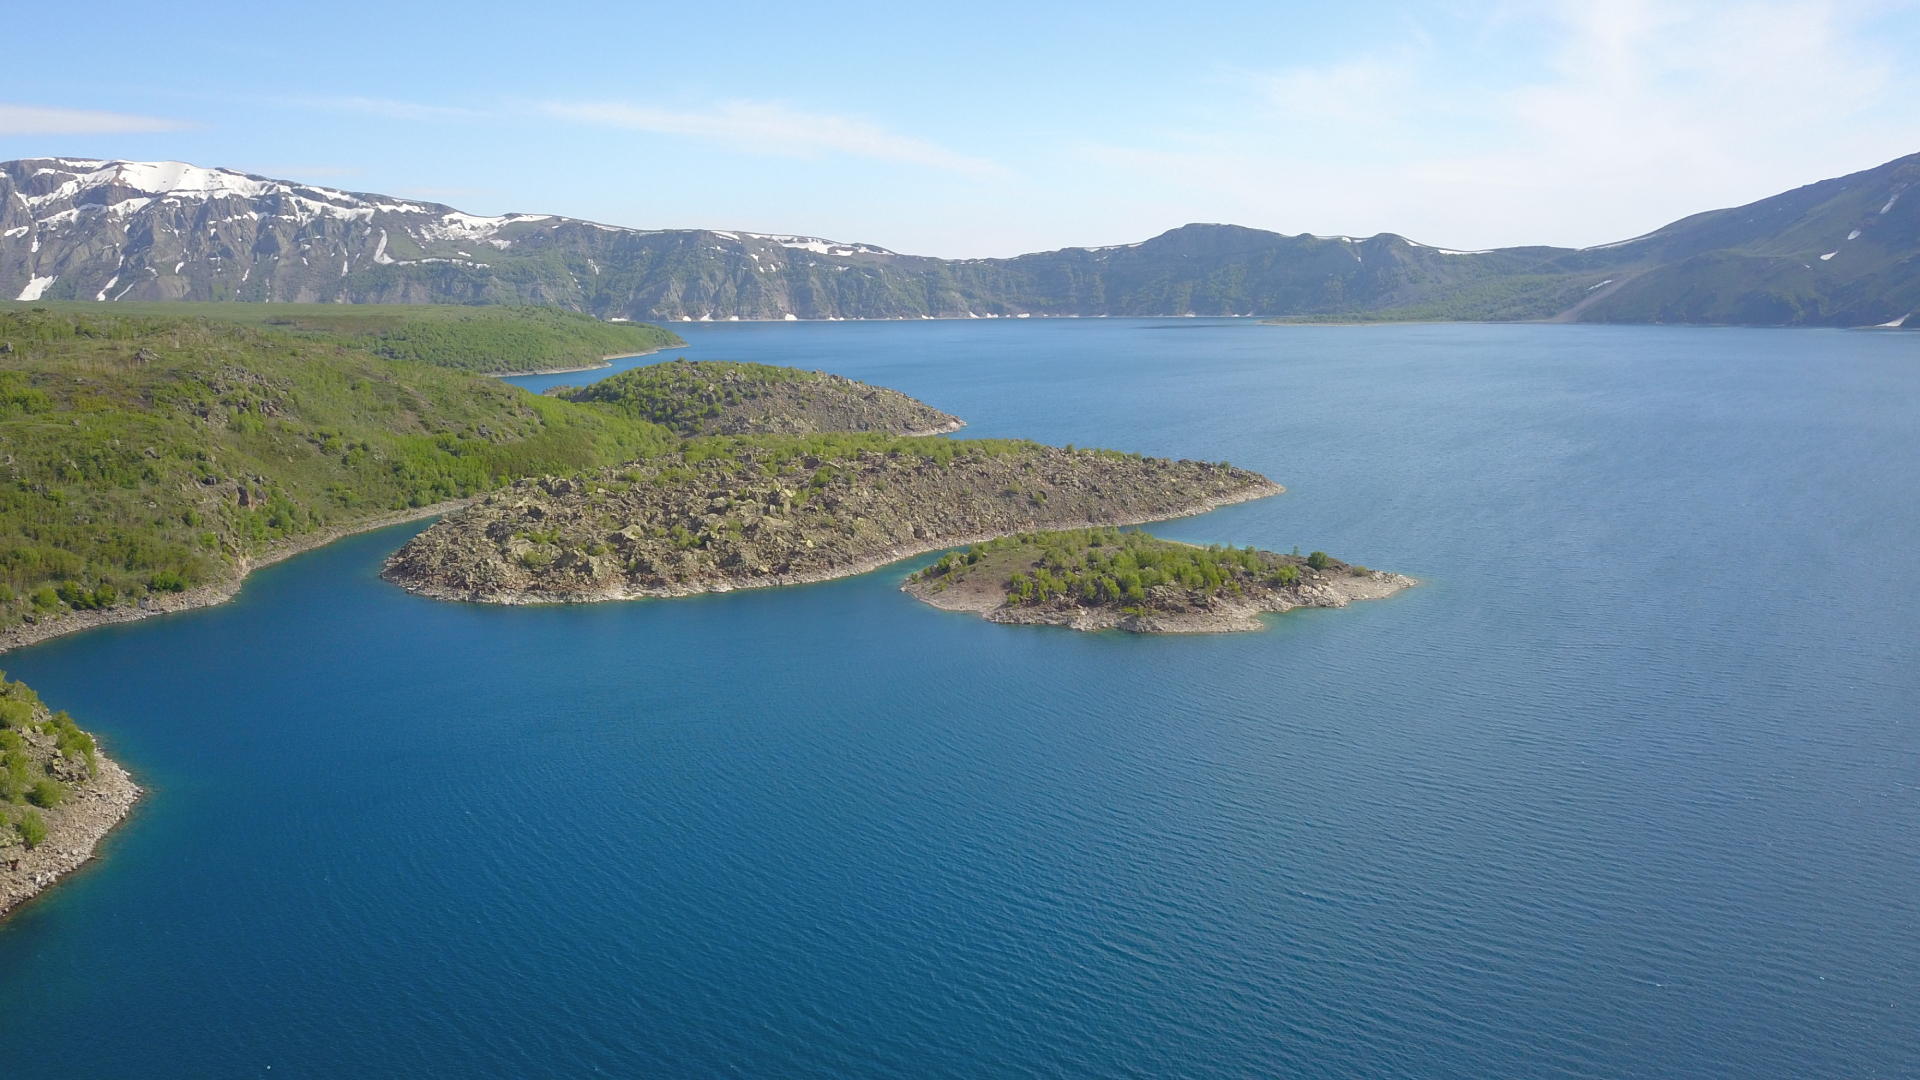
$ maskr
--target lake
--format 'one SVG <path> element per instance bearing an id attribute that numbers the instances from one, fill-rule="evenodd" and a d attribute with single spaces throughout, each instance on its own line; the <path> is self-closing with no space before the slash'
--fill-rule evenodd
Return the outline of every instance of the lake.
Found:
<path id="1" fill-rule="evenodd" d="M 918 560 L 838 583 L 679 600 L 513 609 L 418 600 L 377 579 L 380 562 L 419 525 L 362 535 L 256 573 L 231 605 L 73 636 L 0 657 L 0 664 L 93 730 L 152 793 L 89 867 L 0 926 L 0 1030 L 8 1080 L 86 1076 L 195 1077 L 1887 1077 L 1920 1075 L 1920 334 L 1561 326 L 1262 327 L 1245 320 L 1032 320 L 995 322 L 682 325 L 687 356 L 789 363 L 896 387 L 970 421 L 963 435 L 1028 437 L 1246 465 L 1288 486 L 1284 495 L 1153 528 L 1171 538 L 1328 552 L 1423 581 L 1388 601 L 1276 616 L 1260 634 L 1155 638 L 1000 625 L 919 605 L 896 587 Z"/>

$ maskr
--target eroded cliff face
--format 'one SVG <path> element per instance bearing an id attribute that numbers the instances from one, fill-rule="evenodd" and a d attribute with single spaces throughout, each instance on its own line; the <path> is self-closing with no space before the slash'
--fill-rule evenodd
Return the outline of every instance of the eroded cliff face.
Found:
<path id="1" fill-rule="evenodd" d="M 383 576 L 416 593 L 448 599 L 503 603 L 588 601 L 675 595 L 822 580 L 861 572 L 909 555 L 1025 530 L 1136 523 L 1182 516 L 1283 490 L 1264 476 L 1223 464 L 1143 458 L 1102 451 L 1072 451 L 1029 443 L 929 442 L 923 449 L 908 445 L 827 458 L 747 446 L 726 457 L 694 462 L 675 454 L 585 478 L 520 482 L 421 532 L 390 559 Z"/>

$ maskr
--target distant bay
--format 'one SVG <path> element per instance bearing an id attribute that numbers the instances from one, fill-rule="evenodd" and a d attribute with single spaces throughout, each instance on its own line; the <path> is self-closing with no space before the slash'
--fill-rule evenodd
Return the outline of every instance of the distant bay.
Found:
<path id="1" fill-rule="evenodd" d="M 1261 327 L 1244 320 L 1191 319 L 677 325 L 688 347 L 590 372 L 514 379 L 535 389 L 677 356 L 790 363 L 896 388 L 970 421 L 962 436 L 1020 436 L 1243 464 L 1288 486 L 1285 495 L 1154 528 L 1172 538 L 1326 550 L 1421 578 L 1423 586 L 1380 603 L 1277 617 L 1264 633 L 1167 639 L 1000 626 L 926 607 L 896 591 L 909 564 L 830 584 L 661 602 L 505 609 L 422 601 L 378 580 L 379 564 L 417 525 L 356 537 L 257 573 L 233 604 L 54 640 L 0 660 L 103 738 L 152 794 L 88 868 L 0 926 L 0 1026 L 9 1080 L 45 1077 L 1110 1076 L 1622 1077 L 1895 1076 L 1920 1074 L 1920 334 L 1538 326 Z"/>

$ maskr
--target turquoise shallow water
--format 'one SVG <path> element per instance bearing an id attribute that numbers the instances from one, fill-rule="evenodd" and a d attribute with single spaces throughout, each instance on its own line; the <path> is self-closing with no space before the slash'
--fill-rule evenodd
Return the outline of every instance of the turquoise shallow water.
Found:
<path id="1" fill-rule="evenodd" d="M 418 601 L 377 580 L 378 563 L 411 529 L 360 536 L 256 574 L 233 605 L 70 637 L 0 659 L 101 735 L 154 792 L 95 865 L 0 927 L 0 1032 L 6 1077 L 1142 1076 L 1595 1077 L 1911 1076 L 1920 1064 L 1920 334 L 1564 327 L 1276 328 L 1190 320 L 694 327 L 686 355 L 798 363 L 898 387 L 971 420 L 969 431 L 1234 461 L 1288 484 L 1288 494 L 1157 528 L 1165 536 L 1328 551 L 1425 580 L 1389 602 L 1279 617 L 1264 634 L 1158 639 L 999 626 L 917 605 L 894 588 L 907 566 L 820 586 L 665 602 L 509 610 Z"/>

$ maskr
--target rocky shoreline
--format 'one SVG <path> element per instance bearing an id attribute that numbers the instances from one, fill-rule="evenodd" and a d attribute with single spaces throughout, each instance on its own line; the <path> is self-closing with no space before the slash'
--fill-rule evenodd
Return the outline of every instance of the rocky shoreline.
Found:
<path id="1" fill-rule="evenodd" d="M 1089 607 L 1073 604 L 1034 608 L 1009 605 L 1001 591 L 935 593 L 924 582 L 908 581 L 901 590 L 938 609 L 979 614 L 990 622 L 1014 625 L 1056 625 L 1082 631 L 1116 630 L 1162 634 L 1244 632 L 1265 629 L 1259 615 L 1305 608 L 1343 608 L 1353 601 L 1381 599 L 1417 584 L 1416 579 L 1390 572 L 1369 570 L 1363 577 L 1330 577 L 1253 599 L 1228 596 L 1193 605 L 1182 611 L 1151 610 L 1131 613 L 1112 607 Z"/>
<path id="2" fill-rule="evenodd" d="M 1114 629 L 1137 633 L 1208 633 L 1262 630 L 1258 616 L 1306 607 L 1341 608 L 1354 601 L 1380 599 L 1417 584 L 1411 577 L 1345 563 L 1318 551 L 1305 558 L 1256 549 L 1193 545 L 1105 527 L 1021 534 L 954 552 L 908 577 L 900 588 L 919 600 L 943 610 L 969 612 L 1002 624 L 1057 625 L 1085 631 Z"/>
<path id="3" fill-rule="evenodd" d="M 17 843 L 0 848 L 0 919 L 92 859 L 98 842 L 126 818 L 144 792 L 120 765 L 103 755 L 96 755 L 96 775 L 80 784 L 66 803 L 45 813 L 47 837 L 29 850 Z"/>
<path id="4" fill-rule="evenodd" d="M 974 444 L 931 441 L 827 458 L 747 445 L 730 456 L 691 462 L 676 454 L 578 480 L 551 477 L 490 495 L 418 535 L 389 559 L 382 576 L 414 593 L 442 599 L 506 604 L 599 602 L 809 583 L 855 575 L 918 554 L 1029 530 L 1142 523 L 1186 516 L 1283 491 L 1264 476 L 1224 464 L 1148 459 L 1104 451 L 1073 451 L 1031 444 Z"/>

